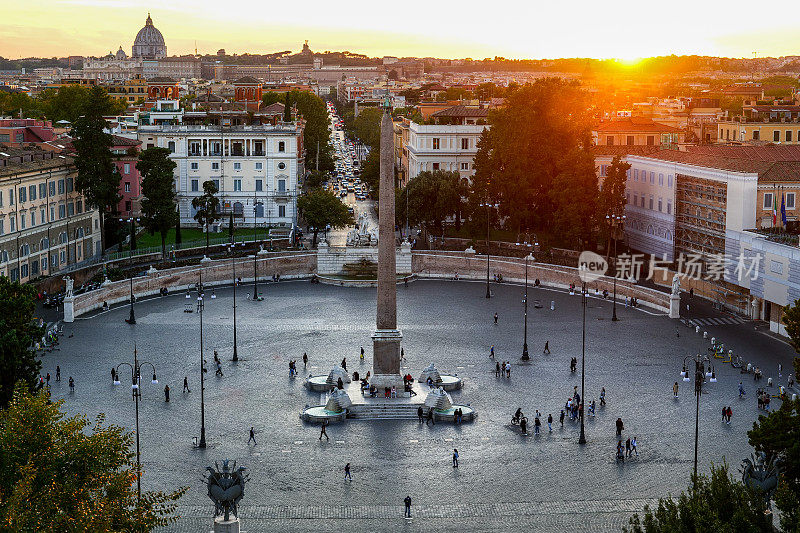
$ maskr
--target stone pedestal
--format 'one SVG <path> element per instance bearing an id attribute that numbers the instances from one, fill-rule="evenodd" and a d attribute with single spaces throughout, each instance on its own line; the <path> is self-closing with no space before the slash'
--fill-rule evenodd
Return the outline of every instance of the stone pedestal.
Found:
<path id="1" fill-rule="evenodd" d="M 379 329 L 374 332 L 372 336 L 373 342 L 373 355 L 374 373 L 371 377 L 370 384 L 376 386 L 380 392 L 384 388 L 393 386 L 402 391 L 404 386 L 402 377 L 400 373 L 400 353 L 402 338 L 402 333 L 397 329 L 387 330 Z"/>
<path id="2" fill-rule="evenodd" d="M 674 319 L 680 318 L 680 296 L 670 296 L 670 301 L 669 318 Z"/>
<path id="3" fill-rule="evenodd" d="M 73 323 L 75 318 L 74 309 L 74 296 L 72 297 L 66 297 L 63 302 L 64 308 L 64 322 L 69 323 Z"/>
<path id="4" fill-rule="evenodd" d="M 240 533 L 240 523 L 238 518 L 233 517 L 229 520 L 224 520 L 224 517 L 220 516 L 215 518 L 214 521 L 213 533 Z"/>

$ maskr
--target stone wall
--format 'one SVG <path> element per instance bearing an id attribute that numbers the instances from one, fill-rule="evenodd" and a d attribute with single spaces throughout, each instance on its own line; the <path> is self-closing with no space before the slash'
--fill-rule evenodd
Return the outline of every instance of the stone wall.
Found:
<path id="1" fill-rule="evenodd" d="M 414 274 L 422 278 L 453 278 L 457 272 L 460 279 L 486 280 L 487 257 L 470 252 L 448 252 L 414 251 L 412 261 Z M 538 277 L 541 284 L 552 287 L 567 288 L 572 282 L 579 288 L 581 284 L 577 268 L 532 262 L 528 266 L 528 278 L 531 286 Z M 638 286 L 627 281 L 617 280 L 616 287 L 618 298 L 635 297 L 640 304 L 664 312 L 669 312 L 669 293 Z M 520 258 L 491 256 L 489 264 L 491 278 L 497 273 L 502 274 L 505 281 L 524 283 L 525 277 L 525 261 Z M 603 277 L 587 286 L 592 293 L 597 289 L 601 292 L 605 289 L 613 293 L 613 277 Z"/>
<path id="2" fill-rule="evenodd" d="M 209 286 L 231 284 L 233 279 L 233 260 L 229 259 L 203 261 L 201 265 L 148 272 L 146 275 L 133 278 L 133 293 L 138 297 L 158 294 L 161 288 L 166 287 L 169 291 L 185 290 L 199 282 L 201 273 L 203 284 Z M 311 278 L 317 269 L 316 253 L 312 252 L 283 252 L 267 253 L 258 253 L 256 264 L 259 280 L 269 280 L 276 273 L 283 279 Z M 76 316 L 101 308 L 104 301 L 110 305 L 128 301 L 130 294 L 130 279 L 109 283 L 97 290 L 75 296 L 74 312 Z M 235 269 L 237 278 L 241 278 L 243 282 L 252 282 L 254 275 L 254 259 L 250 256 L 236 259 Z"/>
<path id="3" fill-rule="evenodd" d="M 376 263 L 378 259 L 378 247 L 329 247 L 326 242 L 321 242 L 318 247 L 318 275 L 339 275 L 343 273 L 343 264 L 356 264 L 363 258 Z M 403 243 L 396 251 L 396 270 L 398 274 L 410 274 L 412 271 L 411 248 Z"/>

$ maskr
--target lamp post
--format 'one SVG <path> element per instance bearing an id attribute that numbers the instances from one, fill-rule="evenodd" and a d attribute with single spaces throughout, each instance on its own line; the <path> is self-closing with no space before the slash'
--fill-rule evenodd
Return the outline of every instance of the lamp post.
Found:
<path id="1" fill-rule="evenodd" d="M 616 293 L 617 277 L 616 272 L 617 250 L 617 231 L 624 223 L 626 216 L 622 215 L 611 214 L 606 216 L 607 221 L 609 221 L 610 228 L 613 228 L 614 236 L 614 260 L 613 283 L 612 315 L 612 321 L 618 321 L 616 310 Z"/>
<path id="2" fill-rule="evenodd" d="M 254 288 L 253 299 L 254 301 L 258 301 L 257 277 L 257 257 L 258 255 L 255 251 L 253 255 L 254 263 L 253 262 L 254 270 Z"/>
<path id="3" fill-rule="evenodd" d="M 699 354 L 692 356 L 687 356 L 684 358 L 682 370 L 680 374 L 685 382 L 691 381 L 686 365 L 687 359 L 692 359 L 695 364 L 695 384 L 694 391 L 696 398 L 695 432 L 694 451 L 693 481 L 693 485 L 696 489 L 697 479 L 698 455 L 699 425 L 699 417 L 700 399 L 705 378 L 708 377 L 710 383 L 715 383 L 717 380 L 714 369 L 707 357 L 703 357 Z M 705 368 L 705 361 L 709 361 L 708 369 Z"/>
<path id="4" fill-rule="evenodd" d="M 236 258 L 235 259 L 235 252 L 232 258 L 233 291 L 233 350 L 232 361 L 237 362 L 238 360 L 237 335 L 237 328 L 236 297 L 237 281 L 235 268 Z"/>
<path id="5" fill-rule="evenodd" d="M 530 252 L 525 258 L 525 284 L 524 307 L 524 327 L 523 350 L 521 359 L 526 361 L 529 360 L 529 356 L 527 340 L 527 326 L 528 304 L 528 267 L 529 261 L 535 260 Z"/>
<path id="6" fill-rule="evenodd" d="M 155 368 L 153 364 L 145 361 L 140 363 L 138 360 L 138 354 L 135 346 L 134 353 L 134 365 L 127 362 L 122 362 L 116 366 L 116 377 L 113 383 L 115 385 L 120 385 L 119 374 L 120 366 L 127 365 L 131 370 L 132 394 L 135 405 L 136 443 L 137 479 L 137 491 L 138 499 L 141 500 L 141 471 L 140 448 L 139 411 L 139 400 L 141 396 L 140 388 L 141 374 L 141 367 L 145 365 L 150 365 L 153 370 L 153 375 L 152 384 L 158 384 Z"/>
<path id="7" fill-rule="evenodd" d="M 585 395 L 585 358 L 586 336 L 586 284 L 585 280 L 582 284 L 582 350 L 581 373 L 581 388 L 580 411 L 580 418 L 581 426 L 579 440 L 579 444 L 586 444 L 584 419 Z"/>
<path id="8" fill-rule="evenodd" d="M 129 279 L 130 281 L 130 313 L 129 318 L 125 320 L 128 324 L 135 325 L 136 323 L 134 307 L 135 298 L 133 292 L 133 282 L 132 284 L 133 276 L 132 272 Z"/>
<path id="9" fill-rule="evenodd" d="M 495 203 L 491 203 L 487 201 L 478 205 L 486 207 L 487 225 L 487 259 L 486 282 L 486 299 L 491 298 L 490 285 L 489 274 L 490 276 L 490 220 L 489 211 L 490 207 L 495 208 L 499 207 L 499 204 Z"/>
<path id="10" fill-rule="evenodd" d="M 201 266 L 200 275 L 200 282 L 198 288 L 198 295 L 197 299 L 198 305 L 198 311 L 200 318 L 200 357 L 201 367 L 200 371 L 201 391 L 201 427 L 200 438 L 198 444 L 198 448 L 206 448 L 205 429 L 204 402 L 204 380 L 205 366 L 203 346 L 203 315 L 204 307 L 202 277 L 202 268 Z"/>

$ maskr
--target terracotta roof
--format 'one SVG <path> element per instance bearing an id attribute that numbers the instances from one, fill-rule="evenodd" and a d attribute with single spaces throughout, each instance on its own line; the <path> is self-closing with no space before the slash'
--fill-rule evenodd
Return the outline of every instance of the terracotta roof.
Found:
<path id="1" fill-rule="evenodd" d="M 461 105 L 456 105 L 431 114 L 431 117 L 488 117 L 488 109 L 482 108 L 471 108 Z"/>
<path id="2" fill-rule="evenodd" d="M 643 156 L 647 158 L 701 167 L 717 169 L 731 172 L 757 174 L 759 181 L 800 181 L 800 158 L 789 160 L 770 159 L 766 158 L 761 159 L 747 158 L 747 151 L 736 154 L 732 152 L 720 151 L 716 154 L 711 151 L 699 151 L 685 152 L 674 150 L 662 150 Z M 770 148 L 768 147 L 739 147 L 732 146 L 719 148 Z M 697 147 L 701 148 L 714 148 L 712 147 Z"/>
<path id="3" fill-rule="evenodd" d="M 779 112 L 800 112 L 800 105 L 788 104 L 785 105 L 779 104 L 775 105 L 759 105 L 749 106 L 744 109 L 747 110 L 752 110 L 760 113 Z"/>
<path id="4" fill-rule="evenodd" d="M 651 119 L 638 117 L 629 117 L 627 118 L 603 122 L 597 126 L 596 131 L 605 133 L 616 132 L 661 133 L 681 133 L 682 130 L 663 124 L 655 122 Z"/>
<path id="5" fill-rule="evenodd" d="M 244 85 L 261 84 L 261 82 L 255 78 L 250 76 L 245 76 L 234 81 L 234 85 Z"/>
<path id="6" fill-rule="evenodd" d="M 130 138 L 116 135 L 112 135 L 113 141 L 113 146 L 138 146 L 142 144 L 142 141 L 135 139 Z"/>
<path id="7" fill-rule="evenodd" d="M 595 156 L 613 156 L 646 155 L 657 152 L 661 149 L 659 146 L 637 145 L 614 145 L 610 146 L 606 145 L 600 146 L 593 146 L 591 150 Z"/>
<path id="8" fill-rule="evenodd" d="M 174 79 L 169 77 L 157 77 L 146 80 L 150 83 L 177 83 L 177 80 Z"/>
<path id="9" fill-rule="evenodd" d="M 743 159 L 772 162 L 781 161 L 800 161 L 800 145 L 766 145 L 762 146 L 736 145 L 703 145 L 701 146 L 691 146 L 687 147 L 687 151 L 692 153 L 718 156 L 737 159 Z"/>
<path id="10" fill-rule="evenodd" d="M 280 102 L 275 102 L 259 110 L 263 114 L 274 114 L 283 113 L 285 108 L 284 104 Z"/>

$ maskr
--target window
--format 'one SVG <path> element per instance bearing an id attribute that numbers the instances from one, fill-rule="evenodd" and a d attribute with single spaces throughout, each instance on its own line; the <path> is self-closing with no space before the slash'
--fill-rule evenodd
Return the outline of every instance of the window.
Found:
<path id="1" fill-rule="evenodd" d="M 658 199 L 658 211 L 661 212 L 662 212 L 662 199 L 660 196 Z"/>
<path id="2" fill-rule="evenodd" d="M 54 256 L 51 256 L 51 264 L 53 268 L 57 267 L 58 261 L 58 259 L 56 255 L 52 255 Z"/>
<path id="3" fill-rule="evenodd" d="M 46 271 L 48 266 L 47 260 L 46 258 L 42 258 L 41 261 L 41 269 L 42 271 Z"/>
<path id="4" fill-rule="evenodd" d="M 461 163 L 461 167 L 460 165 L 461 170 L 469 170 L 469 163 L 463 162 L 465 163 Z"/>
<path id="5" fill-rule="evenodd" d="M 253 144 L 253 155 L 264 155 L 263 144 L 261 141 L 255 141 Z"/>
<path id="6" fill-rule="evenodd" d="M 174 141 L 169 141 L 168 144 L 168 148 L 171 154 L 175 152 L 176 145 Z"/>
<path id="7" fill-rule="evenodd" d="M 50 220 L 51 222 L 55 220 L 55 208 L 54 206 L 50 206 Z"/>
<path id="8" fill-rule="evenodd" d="M 278 144 L 278 152 L 285 152 L 285 142 L 283 141 L 279 141 Z"/>
<path id="9" fill-rule="evenodd" d="M 241 191 L 242 181 L 241 179 L 234 179 L 233 182 L 233 189 L 236 193 Z"/>
<path id="10" fill-rule="evenodd" d="M 633 204 L 634 206 L 638 205 L 638 194 L 636 193 L 635 192 L 633 198 L 634 196 Z"/>
<path id="11" fill-rule="evenodd" d="M 639 181 L 639 171 L 638 169 L 634 169 L 634 181 L 637 182 Z"/>
<path id="12" fill-rule="evenodd" d="M 128 163 L 124 163 L 123 166 L 123 173 L 126 174 L 130 174 L 130 164 Z"/>
<path id="13" fill-rule="evenodd" d="M 256 192 L 260 192 L 263 191 L 263 180 L 261 179 L 256 179 L 255 182 L 255 190 Z"/>
<path id="14" fill-rule="evenodd" d="M 64 194 L 65 190 L 65 182 L 62 178 L 61 180 L 58 180 L 58 193 L 59 195 Z"/>
<path id="15" fill-rule="evenodd" d="M 44 223 L 47 221 L 46 218 L 46 210 L 43 208 L 41 208 L 40 213 L 40 223 Z"/>
<path id="16" fill-rule="evenodd" d="M 124 192 L 131 192 L 131 183 L 129 182 L 125 182 L 124 185 Z"/>
<path id="17" fill-rule="evenodd" d="M 603 164 L 600 168 L 600 175 L 603 177 L 607 176 L 607 171 L 608 165 Z"/>
<path id="18" fill-rule="evenodd" d="M 468 150 L 469 148 L 469 138 L 462 138 L 461 141 L 461 149 L 464 150 Z"/>
<path id="19" fill-rule="evenodd" d="M 126 212 L 130 212 L 132 209 L 132 205 L 131 201 L 125 201 L 125 210 Z"/>
<path id="20" fill-rule="evenodd" d="M 45 250 L 49 248 L 49 239 L 45 237 L 46 238 L 41 239 L 40 244 L 40 248 L 41 250 Z"/>
<path id="21" fill-rule="evenodd" d="M 655 137 L 653 136 L 647 136 L 647 145 L 650 146 L 654 146 L 655 144 Z"/>
<path id="22" fill-rule="evenodd" d="M 650 172 L 650 184 L 654 184 L 655 182 L 655 172 Z"/>
<path id="23" fill-rule="evenodd" d="M 201 155 L 201 143 L 196 141 L 194 141 L 190 143 L 189 148 L 189 155 L 193 156 L 197 156 Z"/>
<path id="24" fill-rule="evenodd" d="M 437 171 L 435 170 L 439 170 L 440 166 L 440 163 L 436 162 L 437 163 L 432 163 L 432 170 Z"/>
<path id="25" fill-rule="evenodd" d="M 75 214 L 74 211 L 74 206 L 73 202 L 68 202 L 67 205 L 67 214 L 68 216 L 72 216 Z"/>
<path id="26" fill-rule="evenodd" d="M 606 145 L 611 146 L 615 145 L 614 144 L 614 137 L 612 136 L 607 136 L 606 141 Z"/>
<path id="27" fill-rule="evenodd" d="M 768 193 L 764 193 L 763 202 L 763 209 L 768 210 L 772 208 L 773 202 L 773 193 L 766 192 Z"/>
<path id="28" fill-rule="evenodd" d="M 786 209 L 794 209 L 795 207 L 795 193 L 793 192 L 788 192 L 790 193 L 786 193 L 785 205 Z"/>
<path id="29" fill-rule="evenodd" d="M 668 175 L 668 188 L 671 188 L 673 184 L 673 175 Z"/>
<path id="30" fill-rule="evenodd" d="M 10 224 L 10 231 L 14 232 L 15 230 L 16 232 L 16 221 L 14 217 L 13 216 L 9 218 Z"/>
<path id="31" fill-rule="evenodd" d="M 3 195 L 1 190 L 0 192 L 0 207 L 4 206 L 3 205 Z"/>
<path id="32" fill-rule="evenodd" d="M 627 145 L 629 145 L 630 146 L 635 144 L 635 140 L 634 136 L 627 136 L 626 141 Z"/>
<path id="33" fill-rule="evenodd" d="M 24 213 L 20 213 L 19 218 L 20 216 L 20 229 L 26 229 L 26 214 Z"/>
<path id="34" fill-rule="evenodd" d="M 774 130 L 773 133 L 773 141 L 775 142 L 779 142 L 780 140 L 780 131 L 778 130 Z"/>
<path id="35" fill-rule="evenodd" d="M 47 194 L 47 187 L 45 182 L 39 184 L 39 198 L 43 199 L 46 198 Z M 2 201 L 0 199 L 0 205 L 2 205 Z"/>
<path id="36" fill-rule="evenodd" d="M 212 162 L 212 170 L 219 170 L 220 167 L 219 162 Z"/>
<path id="37" fill-rule="evenodd" d="M 35 211 L 31 211 L 30 214 L 30 223 L 31 227 L 34 227 L 36 224 L 36 215 Z"/>
<path id="38" fill-rule="evenodd" d="M 198 170 L 199 168 L 199 163 L 197 162 L 191 162 L 190 165 L 190 169 L 193 170 Z"/>
<path id="39" fill-rule="evenodd" d="M 643 194 L 640 199 L 640 207 L 644 208 L 645 206 L 645 198 Z"/>
<path id="40" fill-rule="evenodd" d="M 665 185 L 664 184 L 664 175 L 661 173 L 659 173 L 658 185 L 661 186 Z"/>
<path id="41" fill-rule="evenodd" d="M 29 199 L 32 201 L 36 200 L 36 192 L 37 190 L 35 185 L 30 185 L 29 188 Z"/>
<path id="42" fill-rule="evenodd" d="M 4 220 L 2 219 L 0 219 L 0 235 L 4 235 L 5 234 L 4 225 Z"/>
<path id="43" fill-rule="evenodd" d="M 21 277 L 23 277 L 23 278 L 28 276 L 28 271 L 29 267 L 28 263 L 23 263 L 21 266 Z"/>
<path id="44" fill-rule="evenodd" d="M 279 205 L 278 208 L 278 217 L 286 217 L 286 206 L 284 205 Z"/>
<path id="45" fill-rule="evenodd" d="M 66 254 L 64 250 L 62 250 L 59 255 L 60 257 L 60 263 L 62 264 L 66 263 Z"/>
<path id="46" fill-rule="evenodd" d="M 26 192 L 26 188 L 23 186 L 18 189 L 19 203 L 23 203 L 27 201 L 26 195 L 27 196 Z"/>
<path id="47" fill-rule="evenodd" d="M 31 268 L 31 275 L 38 275 L 39 271 L 39 263 L 38 259 L 33 261 L 32 260 L 30 264 Z"/>
<path id="48" fill-rule="evenodd" d="M 440 139 L 438 138 L 433 138 L 432 141 L 434 150 L 438 150 L 440 147 Z"/>
<path id="49" fill-rule="evenodd" d="M 66 192 L 69 193 L 73 192 L 74 188 L 74 185 L 73 187 L 74 182 L 73 178 L 67 178 L 66 183 Z"/>
<path id="50" fill-rule="evenodd" d="M 286 168 L 286 164 L 283 162 L 279 162 L 278 165 L 278 169 L 280 170 L 284 170 Z"/>
<path id="51" fill-rule="evenodd" d="M 59 212 L 59 219 L 61 219 L 65 218 L 66 214 L 66 208 L 64 204 L 62 204 L 58 206 Z"/>
<path id="52" fill-rule="evenodd" d="M 234 170 L 237 171 L 241 171 L 241 163 L 239 162 L 235 162 L 234 165 Z"/>
<path id="53" fill-rule="evenodd" d="M 284 179 L 279 179 L 278 182 L 278 192 L 286 192 L 286 180 Z"/>
<path id="54" fill-rule="evenodd" d="M 263 218 L 264 216 L 264 210 L 263 203 L 259 202 L 255 204 L 254 211 L 255 217 L 259 218 Z"/>
<path id="55" fill-rule="evenodd" d="M 50 182 L 49 185 L 49 196 L 55 196 L 56 192 L 56 183 L 54 182 Z"/>
<path id="56" fill-rule="evenodd" d="M 760 131 L 758 130 L 754 130 L 752 133 L 752 139 L 755 140 L 760 140 Z"/>
<path id="57" fill-rule="evenodd" d="M 13 189 L 9 189 L 9 205 L 14 205 L 14 189 L 12 188 Z"/>
<path id="58" fill-rule="evenodd" d="M 213 155 L 217 156 L 221 155 L 221 143 L 219 142 L 215 142 L 213 143 L 212 144 L 212 150 L 211 155 Z"/>
<path id="59" fill-rule="evenodd" d="M 218 179 L 212 179 L 214 180 L 210 180 L 214 183 L 216 189 L 219 191 L 220 187 L 220 180 Z"/>
<path id="60" fill-rule="evenodd" d="M 199 190 L 199 180 L 195 179 L 191 180 L 191 191 L 194 192 L 198 192 Z"/>
<path id="61" fill-rule="evenodd" d="M 792 142 L 792 132 L 791 130 L 787 130 L 785 133 L 785 138 L 786 142 Z"/>
<path id="62" fill-rule="evenodd" d="M 262 170 L 263 168 L 263 163 L 261 162 L 256 162 L 255 165 L 255 169 L 258 170 Z"/>

